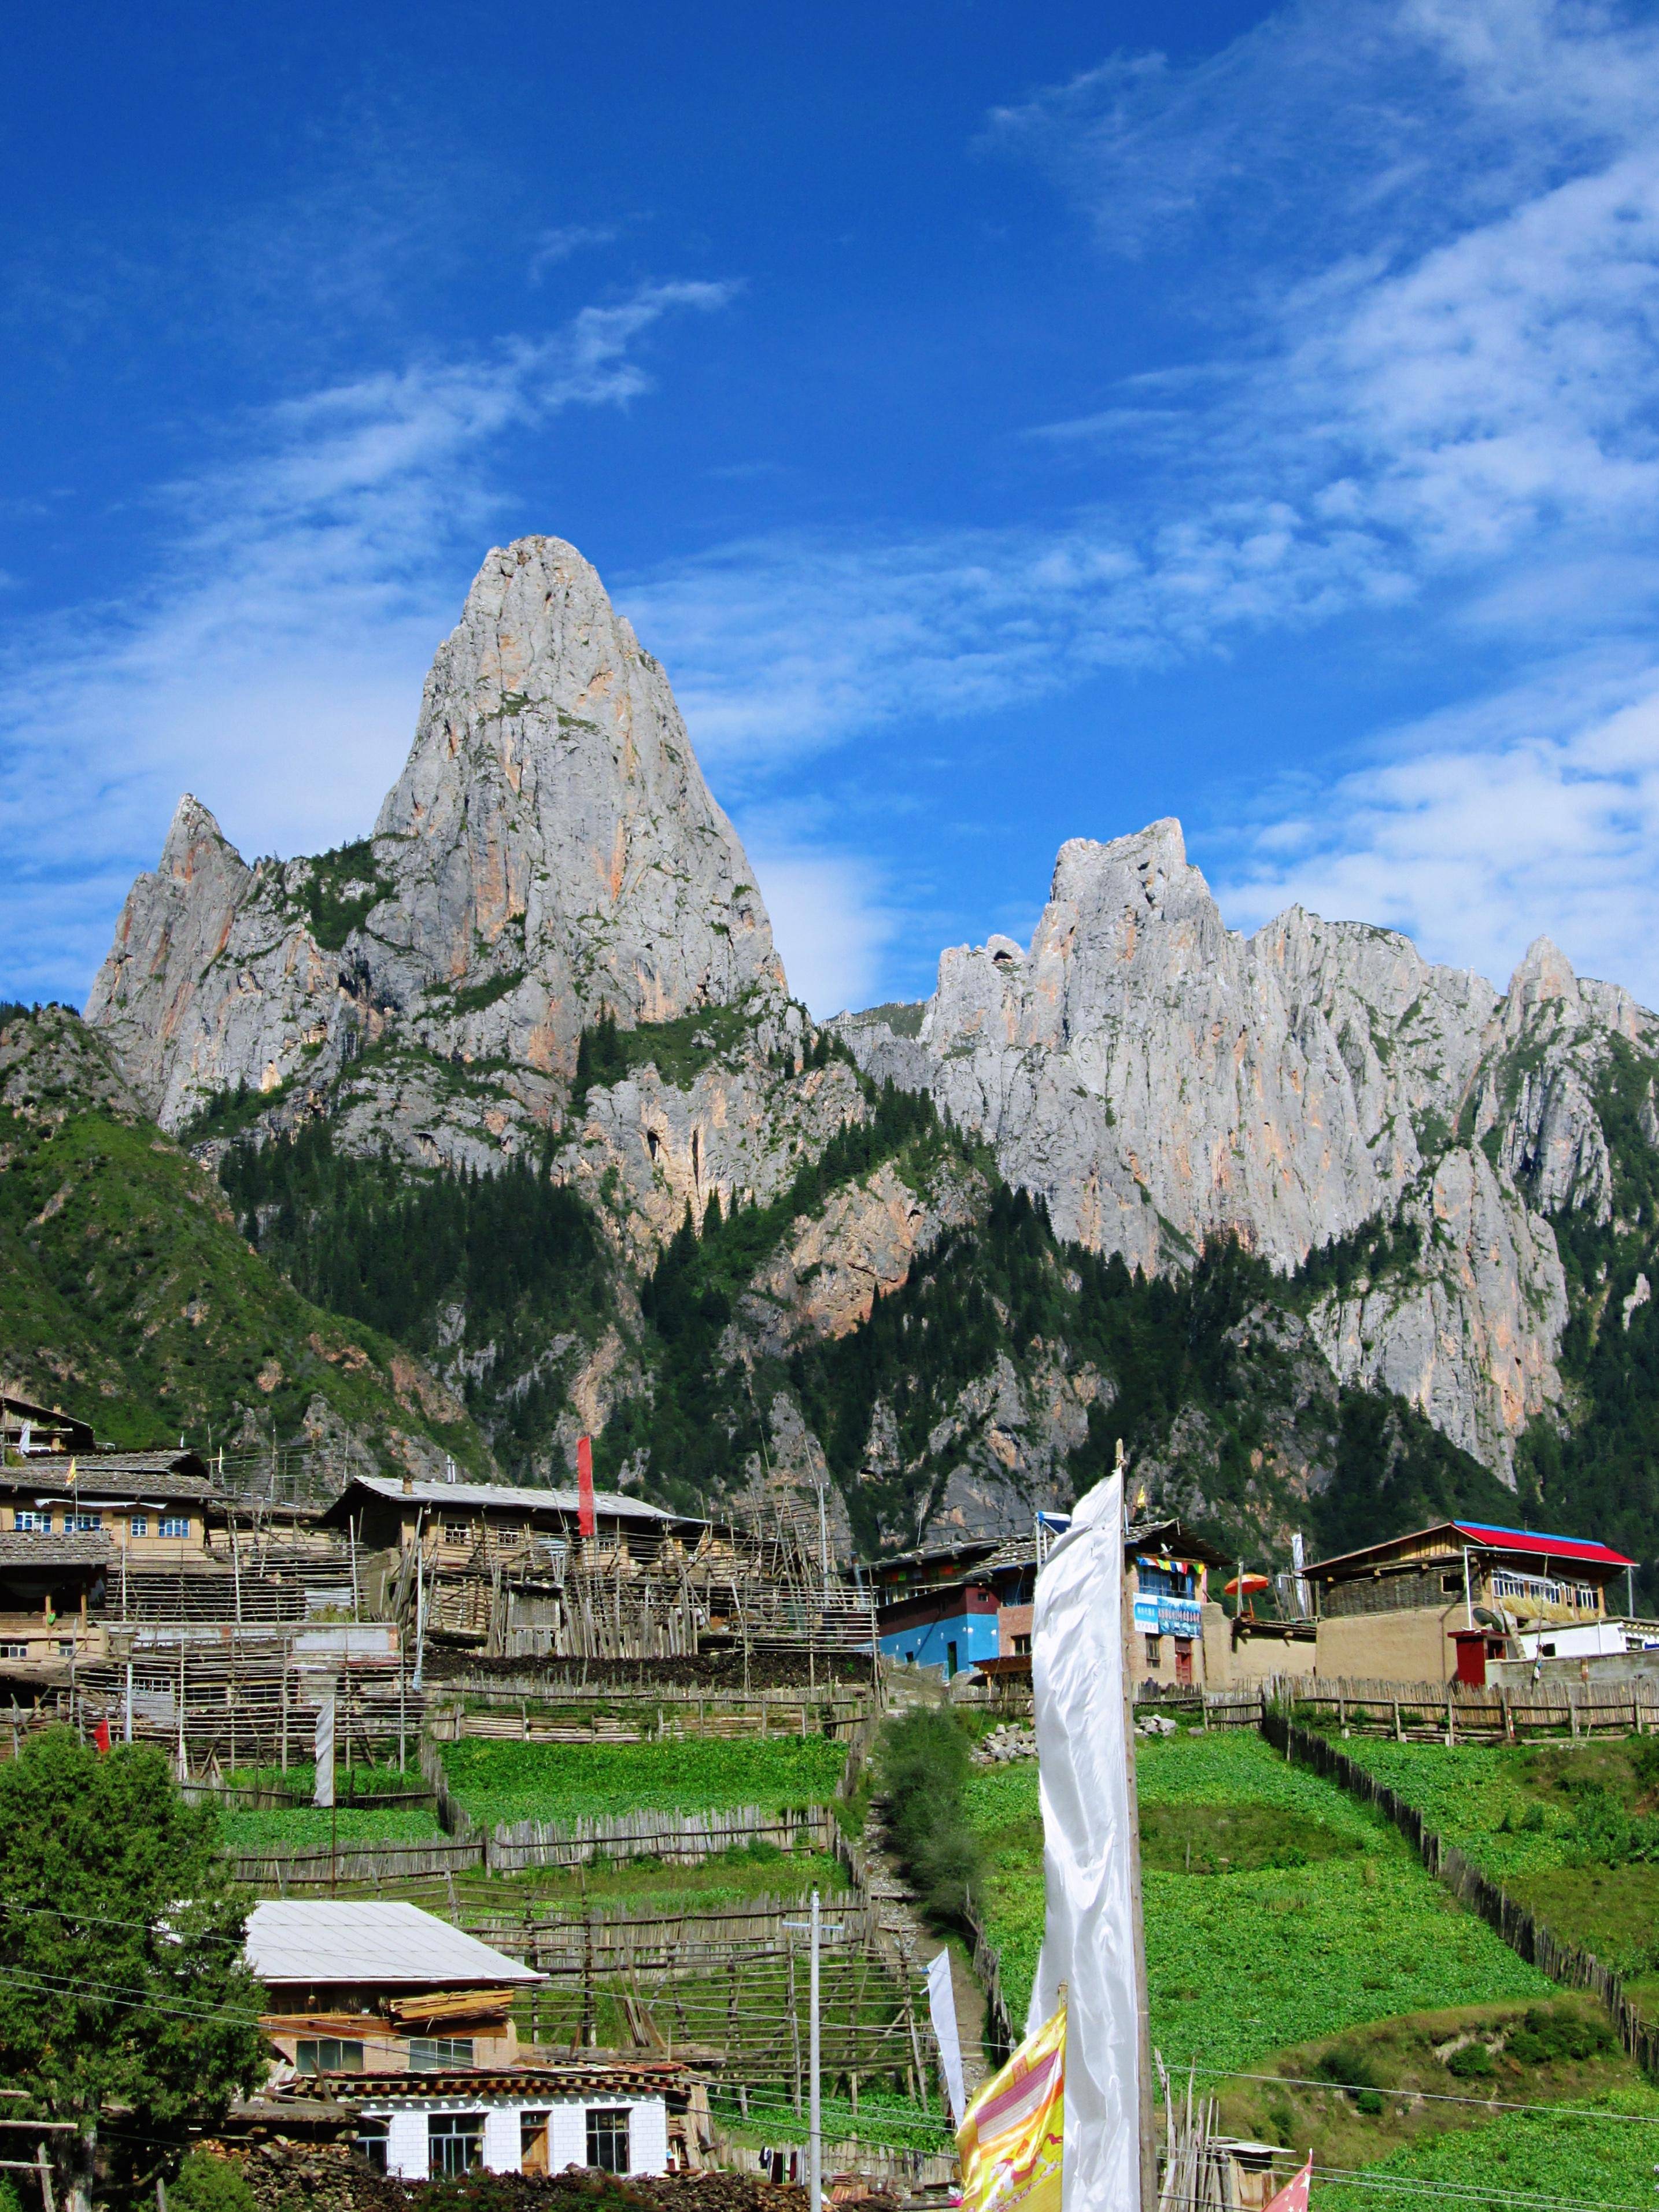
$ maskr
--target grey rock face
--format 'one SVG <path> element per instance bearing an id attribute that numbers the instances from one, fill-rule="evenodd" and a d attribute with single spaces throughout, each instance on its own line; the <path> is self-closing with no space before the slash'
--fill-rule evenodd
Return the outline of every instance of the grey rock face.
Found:
<path id="1" fill-rule="evenodd" d="M 1441 1431 L 1506 1479 L 1513 1480 L 1513 1443 L 1529 1419 L 1559 1405 L 1562 1388 L 1554 1355 L 1568 1316 L 1566 1285 L 1553 1232 L 1478 1149 L 1450 1151 L 1407 1196 L 1400 1213 L 1423 1235 L 1419 1265 L 1345 1300 L 1322 1302 L 1311 1315 L 1315 1335 L 1340 1378 L 1392 1390 L 1417 1406 Z"/>
<path id="2" fill-rule="evenodd" d="M 1419 1165 L 1414 1139 L 1389 1112 L 1395 1089 L 1357 1009 L 1358 981 L 1314 919 L 1296 914 L 1249 944 L 1227 930 L 1201 874 L 1187 862 L 1178 823 L 1165 822 L 1106 845 L 1076 840 L 1060 848 L 1048 902 L 1028 951 L 1006 939 L 945 952 L 917 1042 L 929 1089 L 952 1118 L 989 1136 L 1007 1175 L 1044 1197 L 1059 1231 L 1148 1269 L 1182 1261 L 1217 1234 L 1231 1233 L 1281 1267 L 1371 1216 Z M 1364 947 L 1385 1000 L 1409 1002 L 1424 963 L 1401 939 Z M 847 1024 L 842 1032 L 871 1072 L 915 1076 L 907 1041 Z M 1343 1043 L 1361 1071 L 1358 1091 Z"/>
<path id="3" fill-rule="evenodd" d="M 946 951 L 919 1023 L 897 1008 L 842 1018 L 836 1028 L 870 1073 L 931 1092 L 951 1117 L 988 1138 L 1007 1176 L 1044 1198 L 1058 1231 L 1148 1270 L 1187 1265 L 1212 1238 L 1230 1234 L 1283 1270 L 1364 1223 L 1400 1216 L 1423 1231 L 1421 1266 L 1316 1316 L 1320 1344 L 1340 1376 L 1397 1389 L 1497 1471 L 1508 1476 L 1520 1428 L 1561 1398 L 1555 1356 L 1566 1313 L 1565 1281 L 1547 1216 L 1566 1206 L 1609 1218 L 1613 1179 L 1593 1094 L 1618 1037 L 1649 1054 L 1659 1050 L 1659 1022 L 1615 987 L 1580 980 L 1547 939 L 1534 946 L 1502 997 L 1479 975 L 1430 964 L 1401 934 L 1290 910 L 1247 940 L 1227 930 L 1201 874 L 1188 863 L 1178 823 L 1166 821 L 1105 845 L 1075 840 L 1060 849 L 1046 908 L 1028 950 L 1003 937 Z"/>
<path id="4" fill-rule="evenodd" d="M 705 786 L 664 673 L 613 610 L 592 568 L 562 540 L 532 538 L 489 554 L 428 678 L 414 747 L 369 841 L 321 860 L 246 866 L 198 800 L 182 800 L 156 872 L 136 882 L 88 1005 L 165 1127 L 178 1127 L 207 1097 L 236 1087 L 341 1099 L 343 1140 L 392 1143 L 416 1157 L 482 1162 L 525 1140 L 527 1124 L 548 1119 L 570 1073 L 581 1027 L 607 1010 L 624 1025 L 665 1019 L 752 991 L 781 998 L 785 986 L 764 908 L 735 833 Z"/>

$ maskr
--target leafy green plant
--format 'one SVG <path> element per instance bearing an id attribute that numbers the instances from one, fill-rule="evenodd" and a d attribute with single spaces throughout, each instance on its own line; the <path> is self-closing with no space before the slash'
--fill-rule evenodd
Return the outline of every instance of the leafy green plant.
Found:
<path id="1" fill-rule="evenodd" d="M 526 1820 L 562 1820 L 645 1810 L 690 1812 L 754 1805 L 768 1810 L 829 1802 L 845 1767 L 842 1747 L 823 1736 L 762 1739 L 698 1739 L 630 1745 L 571 1746 L 462 1740 L 441 1749 L 451 1790 L 469 1815 L 485 1826 Z"/>
<path id="2" fill-rule="evenodd" d="M 888 1828 L 908 1876 L 931 1917 L 945 1924 L 963 1923 L 971 1892 L 977 1890 L 981 1871 L 978 1844 L 963 1808 L 964 1790 L 970 1771 L 970 1741 L 952 1711 L 919 1708 L 886 1723 L 880 1737 L 877 1761 L 878 1785 L 886 1800 Z"/>
<path id="3" fill-rule="evenodd" d="M 255 2195 L 240 2168 L 228 2160 L 200 2148 L 191 2151 L 183 2160 L 178 2178 L 167 2189 L 168 2212 L 258 2212 Z"/>

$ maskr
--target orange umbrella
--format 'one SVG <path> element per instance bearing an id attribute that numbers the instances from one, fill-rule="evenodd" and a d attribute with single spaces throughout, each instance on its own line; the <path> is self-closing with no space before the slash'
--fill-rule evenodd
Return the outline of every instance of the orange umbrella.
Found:
<path id="1" fill-rule="evenodd" d="M 1255 1572 L 1246 1572 L 1230 1580 L 1224 1585 L 1224 1594 L 1236 1595 L 1249 1595 L 1268 1589 L 1271 1585 L 1271 1579 L 1268 1576 Z"/>

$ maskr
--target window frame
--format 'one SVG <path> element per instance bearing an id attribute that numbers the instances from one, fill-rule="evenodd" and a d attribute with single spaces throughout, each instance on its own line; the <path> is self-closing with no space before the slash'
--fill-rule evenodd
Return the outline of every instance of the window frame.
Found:
<path id="1" fill-rule="evenodd" d="M 483 2137 L 486 2115 L 481 2111 L 428 2112 L 428 2179 L 450 2179 L 483 2169 Z M 450 2147 L 459 2145 L 469 2153 L 458 2164 L 451 2154 Z"/>
<path id="2" fill-rule="evenodd" d="M 593 2106 L 584 2108 L 585 2145 L 587 2166 L 592 2170 L 625 2176 L 631 2172 L 632 2153 L 631 2133 L 633 2106 Z M 608 2143 L 613 2153 L 619 2139 L 623 2163 L 620 2166 L 607 2163 L 603 2154 Z"/>
<path id="3" fill-rule="evenodd" d="M 190 1516 L 163 1515 L 159 1522 L 157 1534 L 163 1538 L 172 1537 L 188 1540 L 191 1530 Z"/>
<path id="4" fill-rule="evenodd" d="M 357 2116 L 353 2142 L 353 2150 L 373 2172 L 384 2175 L 388 2172 L 390 2121 L 387 2116 L 361 2113 Z"/>
<path id="5" fill-rule="evenodd" d="M 408 2054 L 410 2071 L 440 2073 L 459 2068 L 471 2069 L 474 2063 L 475 2039 L 471 2037 L 410 2037 Z"/>
<path id="6" fill-rule="evenodd" d="M 364 2069 L 365 2044 L 360 2039 L 332 2036 L 296 2038 L 295 2071 L 308 2075 L 361 2074 Z M 339 2063 L 330 2064 L 324 2063 L 324 2053 L 331 2051 Z M 312 2054 L 313 2063 L 307 2065 L 306 2059 L 307 2050 Z M 355 2063 L 346 2057 L 355 2051 Z"/>

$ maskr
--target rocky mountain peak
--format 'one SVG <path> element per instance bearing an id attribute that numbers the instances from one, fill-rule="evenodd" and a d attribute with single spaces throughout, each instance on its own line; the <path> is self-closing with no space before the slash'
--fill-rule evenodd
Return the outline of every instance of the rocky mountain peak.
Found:
<path id="1" fill-rule="evenodd" d="M 162 1123 L 177 1127 L 210 1097 L 237 1088 L 327 1097 L 369 1049 L 392 1050 L 364 1133 L 440 1157 L 481 1158 L 549 1113 L 573 1069 L 581 1029 L 605 1012 L 629 1027 L 786 988 L 764 906 L 736 833 L 707 788 L 665 673 L 614 610 L 593 567 L 562 539 L 532 537 L 490 551 L 429 672 L 410 757 L 368 839 L 317 857 L 249 870 L 193 795 L 180 799 L 157 871 L 135 882 L 88 1006 L 88 1019 L 106 1029 Z M 499 1072 L 495 1097 L 441 1072 L 484 1061 Z"/>

